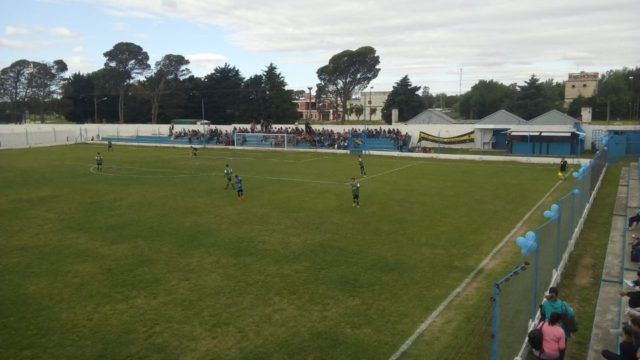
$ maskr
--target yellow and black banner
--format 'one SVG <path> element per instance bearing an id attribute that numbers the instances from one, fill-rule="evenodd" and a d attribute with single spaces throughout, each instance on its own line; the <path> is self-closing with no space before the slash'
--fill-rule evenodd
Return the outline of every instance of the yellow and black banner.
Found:
<path id="1" fill-rule="evenodd" d="M 458 144 L 469 143 L 474 142 L 475 136 L 475 132 L 473 131 L 458 135 L 450 137 L 442 137 L 429 134 L 421 131 L 419 137 L 419 141 L 429 141 L 434 143 L 445 144 Z"/>

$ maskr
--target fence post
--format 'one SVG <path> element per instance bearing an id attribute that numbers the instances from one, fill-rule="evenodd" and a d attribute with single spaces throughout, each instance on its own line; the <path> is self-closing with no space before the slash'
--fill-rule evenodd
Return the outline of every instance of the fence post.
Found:
<path id="1" fill-rule="evenodd" d="M 556 227 L 557 225 L 556 234 L 556 243 L 555 260 L 555 264 L 554 269 L 558 269 L 560 263 L 561 255 L 561 239 L 562 211 L 562 206 L 558 205 L 560 208 L 558 212 L 558 216 L 556 220 Z"/>
<path id="2" fill-rule="evenodd" d="M 498 360 L 498 339 L 499 309 L 499 305 L 500 289 L 498 283 L 493 284 L 492 295 L 491 302 L 492 300 L 492 311 L 491 334 L 491 347 L 490 360 Z"/>
<path id="3" fill-rule="evenodd" d="M 538 294 L 537 296 L 538 288 L 539 261 L 540 241 L 539 232 L 537 232 L 536 237 L 538 240 L 538 245 L 536 249 L 535 248 L 534 258 L 533 281 L 532 293 L 531 308 L 531 312 L 530 319 L 534 320 L 537 312 L 537 310 Z"/>

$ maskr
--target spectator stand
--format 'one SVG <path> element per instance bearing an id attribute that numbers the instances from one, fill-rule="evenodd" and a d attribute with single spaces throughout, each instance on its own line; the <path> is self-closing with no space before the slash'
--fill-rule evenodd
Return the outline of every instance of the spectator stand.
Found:
<path id="1" fill-rule="evenodd" d="M 624 284 L 624 279 L 633 280 L 637 278 L 636 273 L 640 264 L 631 262 L 629 241 L 632 234 L 640 235 L 640 228 L 626 231 L 628 217 L 636 214 L 636 210 L 640 207 L 640 167 L 638 163 L 631 163 L 629 167 L 622 169 L 617 195 L 612 218 L 611 231 L 602 273 L 600 289 L 597 302 L 589 347 L 588 359 L 602 359 L 601 350 L 606 349 L 618 349 L 619 332 L 624 322 L 628 321 L 628 317 L 625 313 L 628 298 L 618 295 L 621 290 L 632 290 L 629 286 Z"/>

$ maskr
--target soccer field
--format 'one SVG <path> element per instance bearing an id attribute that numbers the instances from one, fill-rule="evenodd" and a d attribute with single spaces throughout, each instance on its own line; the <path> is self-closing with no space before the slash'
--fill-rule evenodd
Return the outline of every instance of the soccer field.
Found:
<path id="1" fill-rule="evenodd" d="M 413 332 L 418 325 L 452 292 L 556 182 L 555 166 L 492 162 L 450 161 L 392 157 L 363 156 L 369 177 L 360 179 L 361 208 L 352 208 L 350 178 L 360 174 L 356 155 L 317 153 L 242 151 L 231 149 L 204 149 L 192 158 L 188 149 L 116 146 L 115 152 L 106 153 L 106 146 L 75 145 L 0 151 L 0 358 L 132 358 L 387 359 Z M 245 201 L 239 200 L 233 190 L 225 190 L 224 167 L 228 163 L 244 180 Z M 105 158 L 103 173 L 96 172 L 94 157 L 99 150 Z"/>

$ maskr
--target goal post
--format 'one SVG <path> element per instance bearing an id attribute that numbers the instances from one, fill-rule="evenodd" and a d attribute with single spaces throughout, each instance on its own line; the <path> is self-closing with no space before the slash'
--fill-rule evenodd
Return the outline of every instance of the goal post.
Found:
<path id="1" fill-rule="evenodd" d="M 291 144 L 291 137 L 295 135 L 288 134 L 266 133 L 234 133 L 234 146 L 269 148 L 281 148 L 288 149 Z"/>

